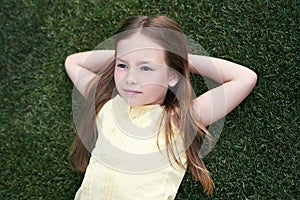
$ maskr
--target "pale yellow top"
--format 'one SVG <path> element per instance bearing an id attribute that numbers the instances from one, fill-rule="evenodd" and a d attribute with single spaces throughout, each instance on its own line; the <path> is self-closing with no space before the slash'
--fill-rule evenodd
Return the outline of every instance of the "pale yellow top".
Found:
<path id="1" fill-rule="evenodd" d="M 163 129 L 160 130 L 160 134 L 158 134 L 163 112 L 163 108 L 159 105 L 151 105 L 132 107 L 128 106 L 121 97 L 117 96 L 105 104 L 99 113 L 96 120 L 98 131 L 98 138 L 94 149 L 80 189 L 76 193 L 75 199 L 120 200 L 165 200 L 174 199 L 178 189 L 186 170 L 179 166 L 173 161 L 171 165 L 168 159 L 165 148 L 164 133 Z M 176 155 L 179 156 L 186 169 L 187 164 L 181 138 L 177 131 L 173 141 L 177 146 L 177 151 Z M 159 149 L 157 145 L 157 139 L 159 143 Z"/>

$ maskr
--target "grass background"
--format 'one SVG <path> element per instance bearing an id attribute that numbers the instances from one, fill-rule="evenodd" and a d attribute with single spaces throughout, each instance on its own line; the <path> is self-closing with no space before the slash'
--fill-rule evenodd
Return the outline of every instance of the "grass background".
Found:
<path id="1" fill-rule="evenodd" d="M 199 184 L 193 181 L 190 175 L 186 175 L 180 188 L 176 199 L 297 199 L 299 195 L 299 89 L 300 62 L 299 19 L 300 1 L 279 0 L 275 1 L 243 0 L 211 1 L 110 1 L 94 1 L 22 0 L 16 1 L 2 0 L 0 6 L 0 35 L 2 52 L 0 58 L 0 199 L 72 199 L 82 180 L 82 175 L 71 170 L 67 162 L 68 149 L 73 137 L 71 101 L 72 85 L 64 71 L 64 60 L 66 56 L 73 53 L 92 49 L 99 43 L 112 35 L 124 19 L 134 14 L 145 15 L 161 14 L 166 15 L 178 22 L 183 28 L 185 33 L 201 44 L 211 56 L 223 58 L 242 64 L 256 71 L 259 77 L 257 85 L 249 97 L 226 118 L 224 130 L 215 148 L 205 159 L 216 185 L 216 189 L 213 197 L 206 197 Z"/>

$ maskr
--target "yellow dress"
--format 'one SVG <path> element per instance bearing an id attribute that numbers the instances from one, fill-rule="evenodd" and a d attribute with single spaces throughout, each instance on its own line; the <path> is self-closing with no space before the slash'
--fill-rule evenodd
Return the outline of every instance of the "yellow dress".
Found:
<path id="1" fill-rule="evenodd" d="M 177 133 L 173 140 L 177 147 L 176 156 L 182 161 L 184 168 L 175 163 L 172 158 L 170 164 L 165 148 L 164 133 L 163 129 L 159 130 L 163 112 L 163 108 L 159 105 L 149 105 L 133 107 L 128 106 L 121 97 L 118 95 L 105 104 L 99 113 L 96 120 L 98 132 L 98 138 L 94 149 L 81 186 L 75 195 L 75 200 L 100 200 L 167 200 L 175 198 L 177 191 L 185 173 L 187 164 L 186 157 L 181 138 Z"/>

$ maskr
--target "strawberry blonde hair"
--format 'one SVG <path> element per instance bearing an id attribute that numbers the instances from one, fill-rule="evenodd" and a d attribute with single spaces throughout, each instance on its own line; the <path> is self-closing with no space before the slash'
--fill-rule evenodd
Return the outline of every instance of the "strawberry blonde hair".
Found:
<path id="1" fill-rule="evenodd" d="M 167 147 L 167 151 L 169 159 L 172 157 L 179 165 L 183 167 L 180 159 L 176 158 L 176 143 L 173 143 L 174 133 L 172 128 L 175 124 L 178 128 L 184 142 L 184 146 L 187 159 L 188 170 L 193 176 L 195 180 L 200 181 L 206 193 L 212 194 L 214 186 L 212 179 L 201 158 L 200 152 L 200 148 L 205 138 L 210 138 L 210 135 L 206 128 L 194 117 L 195 115 L 193 108 L 193 91 L 190 82 L 190 76 L 188 58 L 188 49 L 186 39 L 179 25 L 170 19 L 164 16 L 134 16 L 125 21 L 121 27 L 116 33 L 116 40 L 115 47 L 119 41 L 128 37 L 138 32 L 149 38 L 154 42 L 161 46 L 165 51 L 165 58 L 168 66 L 180 74 L 178 83 L 173 87 L 168 89 L 164 102 L 161 106 L 164 110 L 163 120 L 161 125 L 165 130 L 165 142 Z M 100 77 L 94 81 L 94 85 L 96 92 L 92 93 L 89 98 L 94 99 L 93 103 L 87 108 L 88 112 L 84 116 L 84 120 L 79 129 L 70 151 L 69 158 L 74 167 L 80 171 L 84 172 L 88 164 L 90 153 L 96 143 L 97 133 L 95 126 L 95 117 L 106 102 L 110 100 L 114 94 L 115 83 L 114 76 L 115 59 L 102 73 Z M 165 29 L 169 30 L 167 35 Z"/>

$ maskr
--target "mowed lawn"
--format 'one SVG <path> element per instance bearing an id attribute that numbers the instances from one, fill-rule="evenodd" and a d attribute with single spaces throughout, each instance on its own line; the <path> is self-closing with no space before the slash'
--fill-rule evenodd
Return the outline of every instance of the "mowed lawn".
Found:
<path id="1" fill-rule="evenodd" d="M 214 180 L 216 188 L 213 197 L 207 197 L 202 191 L 201 185 L 193 180 L 189 173 L 185 176 L 177 196 L 176 200 L 198 199 L 299 199 L 299 157 L 300 153 L 299 134 L 299 118 L 300 42 L 299 37 L 300 1 L 261 1 L 257 0 L 245 1 L 237 0 L 219 1 L 215 0 L 207 1 L 100 1 L 92 0 L 82 1 L 22 0 L 18 1 L 2 0 L 0 4 L 0 37 L 1 41 L 0 74 L 0 199 L 6 200 L 35 199 L 73 199 L 75 194 L 81 183 L 83 175 L 71 169 L 67 160 L 68 150 L 74 136 L 72 109 L 72 94 L 73 86 L 66 74 L 64 67 L 64 61 L 67 55 L 77 52 L 94 49 L 97 45 L 112 35 L 126 18 L 133 15 L 166 15 L 179 23 L 187 35 L 200 44 L 212 56 L 222 58 L 239 63 L 252 69 L 258 74 L 258 82 L 251 95 L 231 113 L 227 116 L 221 136 L 215 147 L 204 159 L 207 166 Z M 201 79 L 194 77 L 193 84 L 198 94 L 206 87 Z"/>

